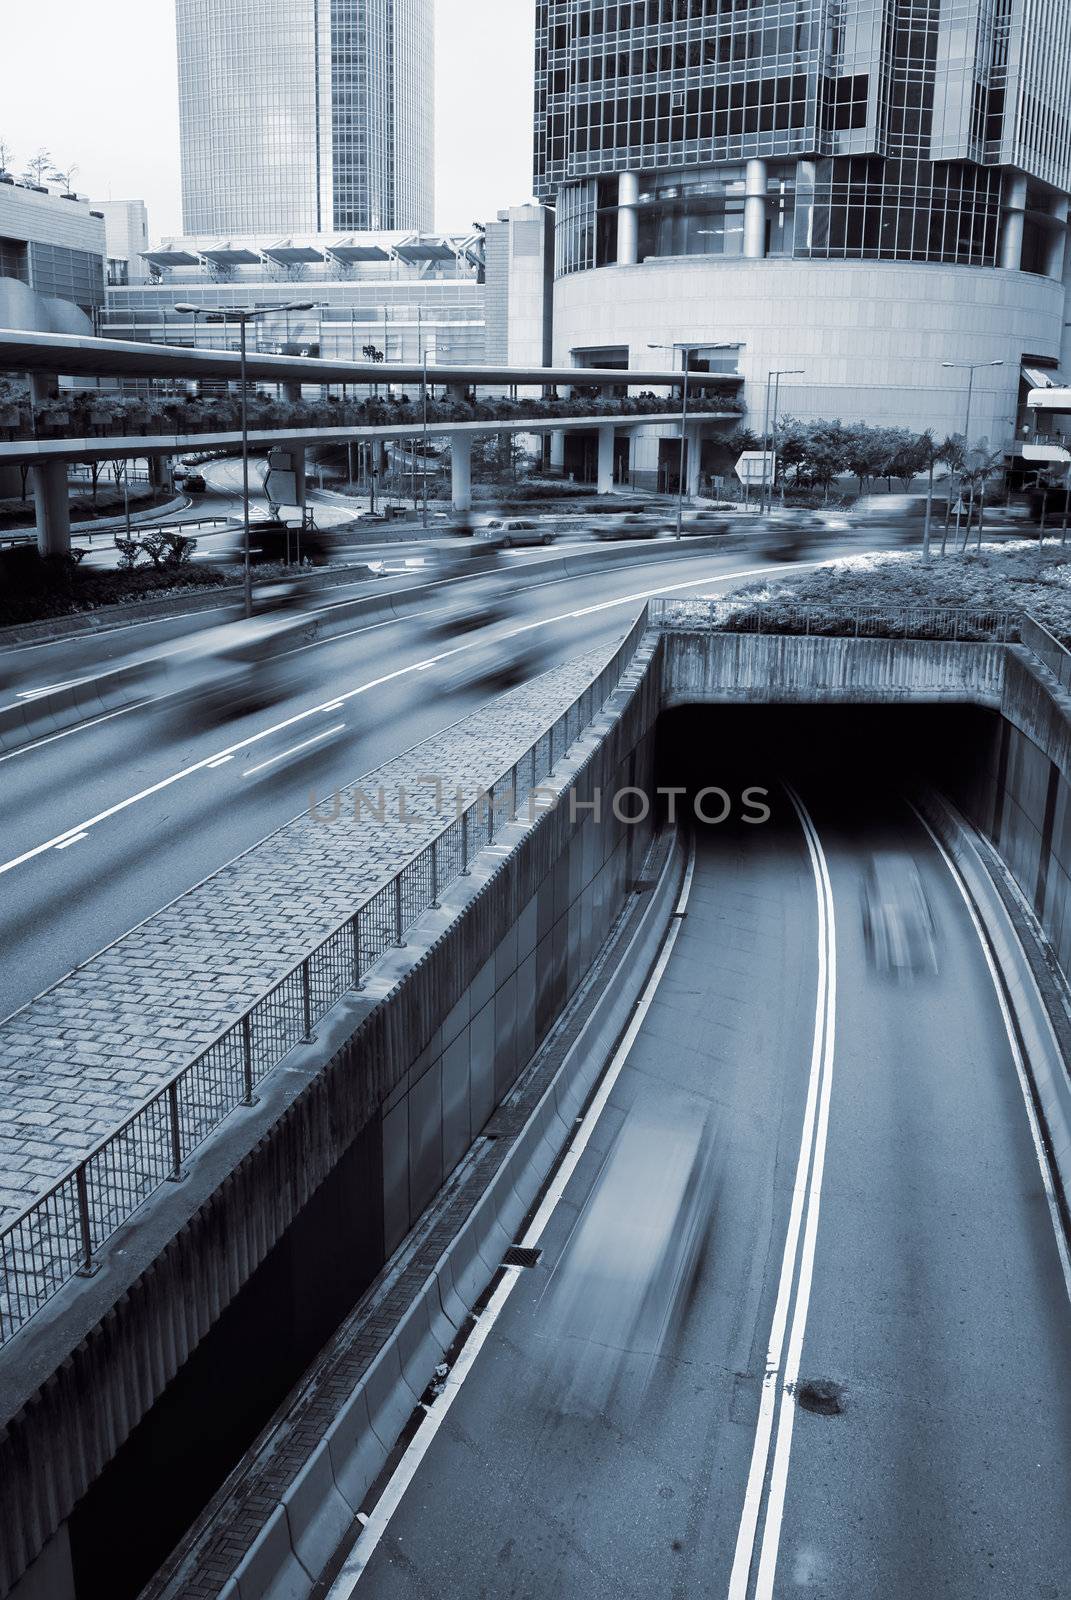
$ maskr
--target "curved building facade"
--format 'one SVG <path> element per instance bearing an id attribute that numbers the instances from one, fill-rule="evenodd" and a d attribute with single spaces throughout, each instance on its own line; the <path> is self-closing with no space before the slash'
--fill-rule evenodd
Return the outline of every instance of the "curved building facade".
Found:
<path id="1" fill-rule="evenodd" d="M 191 234 L 310 233 L 345 230 L 430 229 L 433 214 L 434 0 L 176 0 L 181 158 L 184 230 Z"/>
<path id="2" fill-rule="evenodd" d="M 743 7 L 738 0 L 537 0 L 535 192 L 555 204 L 555 361 L 589 361 L 596 350 L 615 351 L 642 365 L 648 342 L 675 343 L 702 359 L 705 344 L 738 343 L 752 423 L 771 369 L 803 368 L 782 391 L 782 408 L 799 415 L 856 417 L 952 430 L 964 424 L 955 400 L 967 377 L 944 369 L 942 361 L 1002 361 L 1004 367 L 979 375 L 971 433 L 1011 442 L 1023 357 L 1055 362 L 1060 353 L 1071 155 L 1071 0 L 965 0 L 954 15 L 937 0 L 762 0 Z"/>

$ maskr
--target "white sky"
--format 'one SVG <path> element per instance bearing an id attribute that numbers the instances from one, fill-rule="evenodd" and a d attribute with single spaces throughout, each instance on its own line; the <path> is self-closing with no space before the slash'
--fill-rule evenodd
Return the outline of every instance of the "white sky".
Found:
<path id="1" fill-rule="evenodd" d="M 0 61 L 0 139 L 10 147 L 10 168 L 21 173 L 30 157 L 44 146 L 59 166 L 78 165 L 73 187 L 95 199 L 145 199 L 152 238 L 181 231 L 173 0 L 6 0 Z M 466 229 L 471 221 L 491 219 L 499 208 L 530 199 L 534 0 L 437 0 L 437 72 L 436 227 Z"/>

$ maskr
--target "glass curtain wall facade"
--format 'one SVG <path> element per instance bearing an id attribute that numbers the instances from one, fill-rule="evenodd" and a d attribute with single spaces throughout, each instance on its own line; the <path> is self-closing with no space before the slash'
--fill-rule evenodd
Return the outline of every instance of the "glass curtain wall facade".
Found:
<path id="1" fill-rule="evenodd" d="M 678 255 L 778 255 L 817 259 L 881 259 L 1012 267 L 1057 276 L 1062 264 L 1068 191 L 1071 187 L 1071 0 L 541 0 L 537 0 L 535 151 L 535 193 L 557 199 L 557 274 L 615 262 L 624 238 L 629 260 Z"/>
<path id="2" fill-rule="evenodd" d="M 433 0 L 176 0 L 184 229 L 189 233 L 307 233 L 345 229 L 431 228 L 433 206 Z"/>

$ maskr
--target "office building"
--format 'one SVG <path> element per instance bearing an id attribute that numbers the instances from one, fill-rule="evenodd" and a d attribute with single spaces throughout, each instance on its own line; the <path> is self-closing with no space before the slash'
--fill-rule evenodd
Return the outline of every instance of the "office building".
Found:
<path id="1" fill-rule="evenodd" d="M 386 361 L 457 365 L 486 359 L 486 336 L 483 234 L 451 235 L 393 232 L 328 235 L 185 237 L 165 240 L 142 255 L 146 281 L 109 287 L 102 325 L 104 336 L 210 347 L 237 347 L 237 327 L 174 311 L 175 303 L 191 304 L 207 313 L 235 305 L 314 302 L 314 310 L 259 318 L 249 330 L 253 349 L 366 361 L 373 350 Z"/>
<path id="2" fill-rule="evenodd" d="M 43 331 L 91 331 L 90 324 L 104 301 L 106 239 L 104 218 L 83 197 L 61 194 L 4 177 L 0 181 L 0 323 L 5 326 L 37 328 Z"/>
<path id="3" fill-rule="evenodd" d="M 692 362 L 705 362 L 719 344 L 738 343 L 751 424 L 761 425 L 767 373 L 785 368 L 781 412 L 933 427 L 940 435 L 963 428 L 966 373 L 943 362 L 1001 362 L 975 377 L 972 434 L 1008 446 L 1014 434 L 1023 360 L 1056 371 L 1061 354 L 1068 199 L 1071 188 L 1071 7 L 1066 0 L 965 1 L 953 15 L 934 0 L 898 0 L 884 8 L 852 0 L 762 0 L 745 8 L 731 0 L 537 0 L 535 182 L 537 196 L 556 205 L 555 359 L 583 361 L 627 351 L 632 363 L 666 359 L 651 343 L 689 349 Z"/>
<path id="4" fill-rule="evenodd" d="M 94 209 L 103 216 L 106 230 L 107 278 L 109 285 L 119 285 L 140 281 L 148 275 L 148 267 L 142 256 L 149 246 L 147 208 L 142 200 L 108 200 L 94 202 Z"/>
<path id="5" fill-rule="evenodd" d="M 433 222 L 434 0 L 176 0 L 183 221 L 188 234 L 330 233 L 334 231 L 428 229 Z"/>

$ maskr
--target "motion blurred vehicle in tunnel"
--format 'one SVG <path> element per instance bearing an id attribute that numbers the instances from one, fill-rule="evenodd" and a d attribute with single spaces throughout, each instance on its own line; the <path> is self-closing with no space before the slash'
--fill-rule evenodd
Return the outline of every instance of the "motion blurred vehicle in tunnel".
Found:
<path id="1" fill-rule="evenodd" d="M 567 1375 L 562 1387 L 567 1409 L 599 1415 L 611 1407 L 622 1380 L 629 1376 L 646 1389 L 660 1355 L 670 1350 L 684 1316 L 715 1214 L 716 1138 L 712 1116 L 682 1101 L 640 1111 L 634 1106 L 616 1136 L 551 1281 L 549 1312 L 557 1369 Z"/>
<path id="2" fill-rule="evenodd" d="M 901 979 L 937 974 L 936 921 L 915 862 L 905 851 L 879 851 L 870 857 L 861 883 L 863 931 L 869 960 L 877 972 Z"/>

